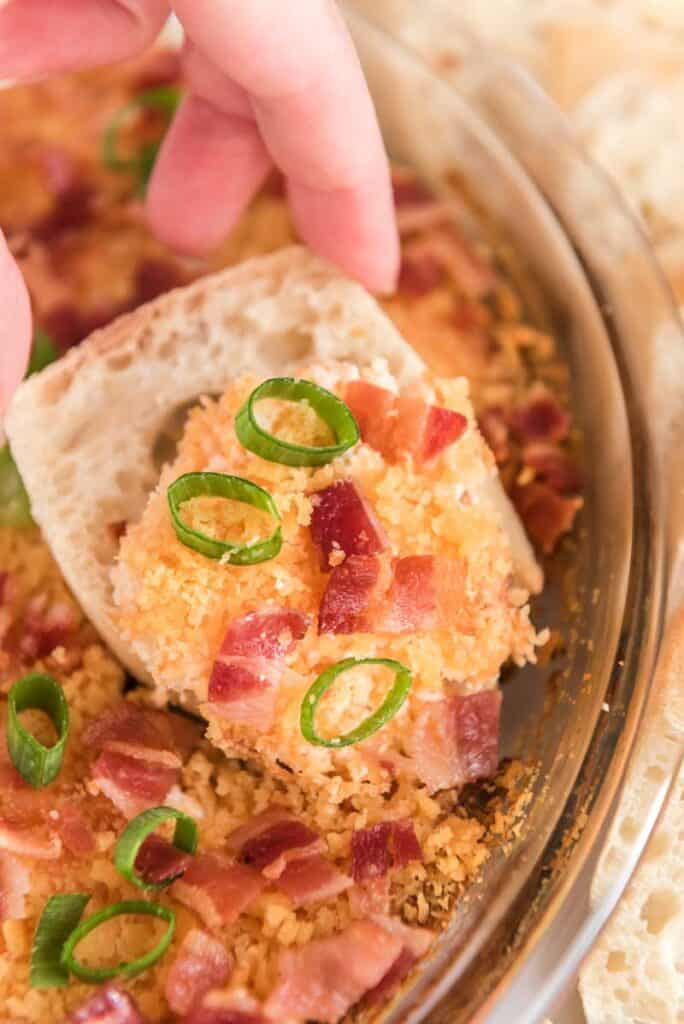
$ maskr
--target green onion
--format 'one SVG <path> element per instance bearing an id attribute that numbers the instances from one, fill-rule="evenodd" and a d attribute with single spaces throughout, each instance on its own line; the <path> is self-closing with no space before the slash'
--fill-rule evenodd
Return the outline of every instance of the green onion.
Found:
<path id="1" fill-rule="evenodd" d="M 64 944 L 80 921 L 83 911 L 90 898 L 88 894 L 74 893 L 51 897 L 45 905 L 37 926 L 33 941 L 29 973 L 30 985 L 34 988 L 64 987 L 68 984 L 69 974 L 61 959 Z"/>
<path id="2" fill-rule="evenodd" d="M 53 781 L 60 772 L 69 731 L 69 710 L 62 688 L 50 675 L 31 673 L 14 683 L 9 693 L 7 720 L 7 746 L 12 762 L 25 780 L 36 789 Z M 19 713 L 28 709 L 42 710 L 50 717 L 58 734 L 56 743 L 49 747 L 44 746 L 24 727 L 19 719 Z"/>
<path id="3" fill-rule="evenodd" d="M 156 903 L 143 901 L 121 901 L 107 907 L 89 917 L 75 928 L 68 937 L 62 949 L 61 962 L 64 968 L 81 980 L 97 983 L 119 976 L 133 977 L 154 964 L 164 954 L 172 939 L 175 928 L 175 914 L 173 910 Z M 134 960 L 109 967 L 91 968 L 78 961 L 73 954 L 78 944 L 91 932 L 107 921 L 121 915 L 145 915 L 159 918 L 168 922 L 168 926 L 157 945 L 147 953 Z"/>
<path id="4" fill-rule="evenodd" d="M 127 880 L 143 889 L 160 889 L 169 885 L 178 875 L 172 876 L 160 883 L 149 883 L 136 873 L 135 864 L 140 848 L 147 837 L 151 833 L 163 822 L 172 819 L 177 821 L 173 837 L 173 846 L 192 855 L 196 850 L 198 838 L 198 829 L 194 820 L 187 815 L 171 807 L 156 807 L 143 812 L 128 823 L 118 840 L 115 849 L 114 862 L 117 869 Z"/>
<path id="5" fill-rule="evenodd" d="M 309 381 L 290 378 L 274 378 L 264 382 L 254 390 L 236 416 L 235 423 L 236 434 L 242 445 L 265 460 L 292 466 L 320 466 L 328 463 L 356 444 L 360 437 L 358 425 L 347 405 L 329 391 Z M 335 444 L 315 447 L 310 447 L 287 442 L 276 437 L 262 428 L 257 421 L 254 407 L 258 402 L 269 397 L 294 402 L 306 401 L 330 429 L 335 438 Z"/>
<path id="6" fill-rule="evenodd" d="M 383 727 L 399 710 L 408 696 L 412 681 L 411 671 L 401 663 L 391 659 L 375 658 L 363 658 L 359 659 L 351 657 L 343 660 L 331 666 L 318 676 L 303 698 L 300 714 L 300 728 L 305 739 L 312 744 L 333 748 L 339 748 L 361 742 Z M 359 665 L 382 665 L 396 672 L 394 684 L 380 707 L 351 731 L 341 736 L 329 739 L 320 736 L 315 730 L 315 715 L 320 700 L 341 674 Z"/>
<path id="7" fill-rule="evenodd" d="M 102 160 L 109 169 L 118 172 L 134 174 L 138 180 L 138 192 L 144 193 L 160 148 L 161 141 L 151 142 L 143 142 L 135 155 L 131 157 L 122 156 L 119 151 L 119 137 L 122 127 L 142 109 L 149 108 L 158 110 L 166 115 L 167 128 L 180 102 L 181 94 L 178 88 L 171 86 L 160 86 L 144 91 L 123 107 L 113 116 L 104 133 L 102 144 Z"/>
<path id="8" fill-rule="evenodd" d="M 0 450 L 0 526 L 8 526 L 16 528 L 27 528 L 33 525 L 29 499 L 22 480 L 11 453 L 9 445 L 5 444 Z"/>
<path id="9" fill-rule="evenodd" d="M 49 336 L 37 326 L 34 331 L 32 350 L 30 359 L 26 375 L 27 377 L 42 370 L 48 365 L 57 359 L 59 354 L 55 344 Z"/>
<path id="10" fill-rule="evenodd" d="M 174 529 L 179 540 L 188 547 L 210 558 L 223 559 L 234 565 L 249 565 L 268 560 L 278 555 L 282 546 L 281 517 L 273 499 L 267 491 L 250 481 L 240 477 L 212 472 L 195 472 L 182 475 L 169 486 L 167 493 L 169 507 Z M 268 513 L 278 524 L 273 533 L 266 539 L 248 544 L 237 544 L 214 538 L 186 525 L 180 517 L 180 509 L 185 502 L 201 496 L 220 497 L 244 503 Z"/>

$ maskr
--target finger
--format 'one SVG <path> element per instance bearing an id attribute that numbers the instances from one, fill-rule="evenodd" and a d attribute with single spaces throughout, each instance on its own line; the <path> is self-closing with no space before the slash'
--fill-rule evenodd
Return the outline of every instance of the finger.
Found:
<path id="1" fill-rule="evenodd" d="M 398 240 L 395 226 L 388 165 L 374 111 L 354 49 L 334 2 L 303 0 L 285 5 L 278 0 L 224 0 L 220 6 L 208 0 L 171 0 L 189 35 L 211 61 L 250 95 L 252 109 L 268 151 L 287 176 L 300 234 L 316 249 L 377 290 L 389 290 L 395 282 L 398 266 Z M 338 230 L 325 232 L 326 213 Z"/>
<path id="2" fill-rule="evenodd" d="M 245 207 L 264 180 L 272 165 L 254 121 L 239 115 L 223 112 L 199 96 L 191 95 L 181 104 L 163 144 L 147 191 L 147 212 L 150 225 L 160 238 L 174 248 L 189 254 L 200 254 L 218 245 L 236 223 Z"/>
<path id="3" fill-rule="evenodd" d="M 120 60 L 133 55 L 148 46 L 158 34 L 169 13 L 168 0 L 69 0 L 65 3 L 48 0 L 11 0 L 0 6 L 0 67 L 4 78 L 25 79 Z"/>
<path id="4" fill-rule="evenodd" d="M 3 237 L 0 233 L 0 414 L 4 414 L 12 394 L 24 375 L 29 357 L 31 341 L 31 314 L 28 292 L 22 276 L 9 250 Z"/>

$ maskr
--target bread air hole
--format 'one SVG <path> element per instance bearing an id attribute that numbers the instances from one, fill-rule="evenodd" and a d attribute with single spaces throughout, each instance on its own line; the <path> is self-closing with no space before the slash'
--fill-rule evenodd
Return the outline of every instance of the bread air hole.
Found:
<path id="1" fill-rule="evenodd" d="M 183 434 L 186 422 L 190 411 L 200 403 L 200 396 L 196 396 L 171 409 L 164 419 L 162 423 L 152 446 L 152 458 L 156 469 L 159 473 L 163 466 L 171 462 L 175 457 L 177 446 Z M 219 397 L 215 392 L 209 397 Z"/>
<path id="2" fill-rule="evenodd" d="M 666 928 L 668 924 L 681 913 L 681 901 L 677 893 L 670 889 L 654 890 L 643 903 L 640 915 L 641 919 L 645 921 L 649 934 L 658 935 Z"/>

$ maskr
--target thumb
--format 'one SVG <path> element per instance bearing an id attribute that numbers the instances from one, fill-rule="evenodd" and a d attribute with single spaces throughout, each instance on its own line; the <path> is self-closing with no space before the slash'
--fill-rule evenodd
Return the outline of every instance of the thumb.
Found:
<path id="1" fill-rule="evenodd" d="M 24 375 L 28 361 L 31 342 L 31 313 L 28 292 L 22 276 L 8 248 L 3 236 L 0 233 L 0 419 L 4 415 L 12 394 Z"/>

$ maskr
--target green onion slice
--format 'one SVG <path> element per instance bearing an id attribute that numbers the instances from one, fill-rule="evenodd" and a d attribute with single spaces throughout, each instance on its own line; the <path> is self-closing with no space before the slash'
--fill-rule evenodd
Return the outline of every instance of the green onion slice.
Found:
<path id="1" fill-rule="evenodd" d="M 268 492 L 254 483 L 244 478 L 213 472 L 195 472 L 182 475 L 169 486 L 167 493 L 169 507 L 174 529 L 179 540 L 188 547 L 210 558 L 223 559 L 233 565 L 249 565 L 268 560 L 278 555 L 282 546 L 281 516 L 273 499 Z M 266 512 L 277 521 L 277 527 L 268 538 L 248 544 L 237 544 L 214 538 L 186 525 L 181 518 L 180 511 L 183 504 L 191 499 L 202 496 L 221 497 L 244 503 Z"/>
<path id="2" fill-rule="evenodd" d="M 0 526 L 6 526 L 23 529 L 33 525 L 29 498 L 18 470 L 11 453 L 9 445 L 5 444 L 0 450 Z"/>
<path id="3" fill-rule="evenodd" d="M 300 714 L 300 728 L 305 739 L 312 744 L 332 748 L 340 748 L 358 743 L 366 739 L 383 727 L 399 710 L 408 696 L 412 681 L 411 670 L 396 660 L 380 658 L 355 658 L 351 657 L 335 663 L 318 676 L 303 698 Z M 320 700 L 341 674 L 350 669 L 364 664 L 385 666 L 395 672 L 395 682 L 380 707 L 352 730 L 341 736 L 330 739 L 326 739 L 318 734 L 315 727 L 315 715 Z"/>
<path id="4" fill-rule="evenodd" d="M 69 972 L 61 961 L 64 944 L 79 923 L 84 909 L 90 898 L 88 894 L 74 893 L 53 896 L 47 902 L 39 919 L 33 941 L 29 973 L 30 985 L 35 988 L 65 987 L 69 980 Z"/>
<path id="5" fill-rule="evenodd" d="M 173 910 L 158 903 L 141 901 L 120 901 L 90 916 L 73 930 L 63 945 L 61 963 L 64 968 L 81 980 L 96 983 L 120 976 L 133 977 L 154 964 L 164 954 L 172 939 L 175 928 L 175 914 Z M 74 955 L 77 945 L 91 932 L 107 921 L 121 915 L 144 915 L 156 917 L 168 922 L 168 926 L 158 943 L 149 952 L 134 960 L 109 967 L 88 967 L 77 960 Z"/>
<path id="6" fill-rule="evenodd" d="M 147 108 L 156 109 L 166 115 L 167 128 L 180 102 L 181 94 L 178 88 L 171 86 L 160 86 L 143 91 L 114 115 L 106 128 L 102 142 L 102 160 L 109 169 L 117 172 L 132 173 L 138 178 L 139 193 L 144 193 L 160 148 L 161 141 L 151 142 L 143 142 L 135 155 L 131 157 L 122 156 L 119 147 L 119 138 L 122 127 L 141 110 Z"/>
<path id="7" fill-rule="evenodd" d="M 48 365 L 57 359 L 59 354 L 56 346 L 52 339 L 40 328 L 36 327 L 34 331 L 31 355 L 26 375 L 27 377 L 42 370 Z"/>
<path id="8" fill-rule="evenodd" d="M 347 405 L 331 392 L 309 381 L 290 378 L 273 378 L 264 382 L 254 390 L 236 416 L 235 423 L 236 434 L 242 445 L 265 460 L 292 466 L 320 466 L 326 464 L 359 442 L 360 433 L 355 419 Z M 287 442 L 274 436 L 260 426 L 255 415 L 255 407 L 258 402 L 268 398 L 280 399 L 295 402 L 306 401 L 330 429 L 336 439 L 334 445 L 310 447 Z"/>
<path id="9" fill-rule="evenodd" d="M 146 810 L 130 821 L 117 841 L 114 858 L 116 868 L 124 878 L 143 889 L 162 889 L 172 883 L 178 875 L 173 876 L 159 883 L 146 882 L 135 870 L 135 862 L 143 842 L 163 822 L 172 819 L 177 820 L 172 841 L 175 847 L 187 853 L 194 854 L 198 840 L 198 829 L 194 819 L 174 808 L 161 806 Z"/>
<path id="10" fill-rule="evenodd" d="M 7 722 L 7 746 L 12 762 L 25 780 L 36 789 L 53 781 L 60 772 L 69 731 L 69 710 L 62 688 L 51 676 L 39 673 L 31 673 L 14 683 L 9 692 Z M 28 709 L 42 710 L 50 717 L 58 734 L 56 743 L 49 747 L 44 746 L 23 726 L 19 718 L 19 713 Z"/>

